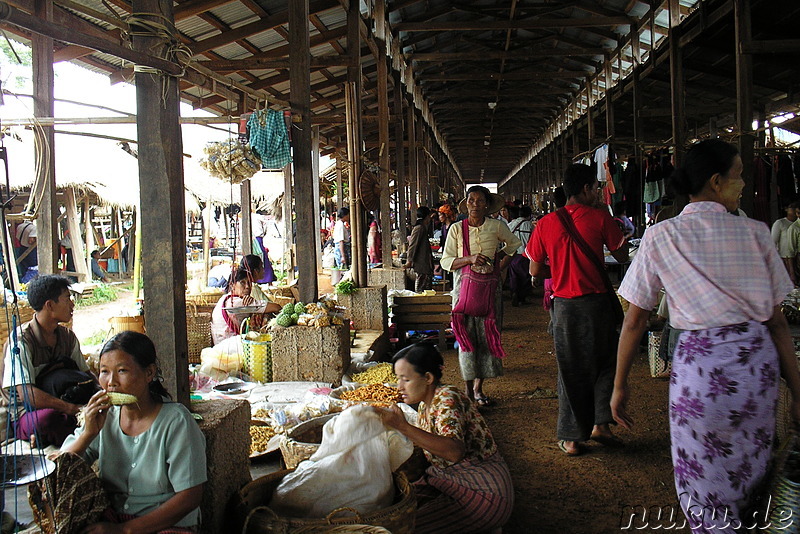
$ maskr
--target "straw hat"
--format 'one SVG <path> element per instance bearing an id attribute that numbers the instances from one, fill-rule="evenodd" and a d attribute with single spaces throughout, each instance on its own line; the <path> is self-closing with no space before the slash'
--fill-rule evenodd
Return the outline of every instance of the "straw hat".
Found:
<path id="1" fill-rule="evenodd" d="M 500 211 L 505 204 L 505 199 L 501 195 L 489 192 L 490 199 L 487 208 L 487 215 L 495 213 Z M 464 213 L 468 212 L 466 203 L 468 202 L 466 196 L 458 205 L 459 212 Z"/>

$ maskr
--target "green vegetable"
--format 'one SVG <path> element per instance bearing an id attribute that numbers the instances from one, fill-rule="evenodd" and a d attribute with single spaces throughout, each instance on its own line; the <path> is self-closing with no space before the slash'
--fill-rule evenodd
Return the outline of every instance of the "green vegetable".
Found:
<path id="1" fill-rule="evenodd" d="M 299 314 L 295 313 L 294 313 L 290 316 L 292 324 L 293 325 L 297 324 L 299 316 Z"/>
<path id="2" fill-rule="evenodd" d="M 292 325 L 292 319 L 290 315 L 288 314 L 280 313 L 276 318 L 276 324 L 283 327 L 288 327 Z"/>
<path id="3" fill-rule="evenodd" d="M 355 284 L 350 280 L 344 280 L 335 285 L 335 289 L 336 293 L 346 295 L 351 294 L 357 291 Z"/>
<path id="4" fill-rule="evenodd" d="M 287 303 L 283 308 L 281 312 L 282 314 L 286 314 L 290 315 L 295 312 L 294 311 L 294 304 L 290 303 Z"/>
<path id="5" fill-rule="evenodd" d="M 305 312 L 305 306 L 302 302 L 298 302 L 294 307 L 293 313 L 300 314 L 306 313 Z"/>

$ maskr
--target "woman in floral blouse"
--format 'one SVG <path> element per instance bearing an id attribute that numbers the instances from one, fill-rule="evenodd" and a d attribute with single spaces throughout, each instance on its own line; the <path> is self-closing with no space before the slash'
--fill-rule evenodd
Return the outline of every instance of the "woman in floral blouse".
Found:
<path id="1" fill-rule="evenodd" d="M 419 403 L 417 427 L 408 423 L 399 408 L 378 409 L 385 424 L 399 431 L 423 449 L 431 465 L 421 479 L 415 483 L 418 502 L 415 533 L 490 532 L 503 526 L 510 516 L 513 505 L 513 489 L 508 467 L 499 452 L 487 424 L 467 395 L 452 386 L 441 385 L 443 359 L 436 348 L 428 344 L 416 344 L 399 351 L 393 360 L 399 390 L 405 403 L 412 404 Z"/>

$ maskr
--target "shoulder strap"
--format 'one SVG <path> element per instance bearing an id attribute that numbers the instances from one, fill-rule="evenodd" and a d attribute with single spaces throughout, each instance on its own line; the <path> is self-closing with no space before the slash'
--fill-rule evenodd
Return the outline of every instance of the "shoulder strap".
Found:
<path id="1" fill-rule="evenodd" d="M 599 272 L 608 292 L 613 292 L 613 286 L 605 268 L 596 254 L 578 232 L 575 226 L 572 218 L 567 209 L 563 207 L 555 211 L 558 217 L 569 235 L 597 269 Z"/>
<path id="2" fill-rule="evenodd" d="M 469 226 L 468 221 L 466 218 L 462 220 L 462 243 L 463 253 L 465 257 L 471 254 L 470 250 L 469 239 Z"/>

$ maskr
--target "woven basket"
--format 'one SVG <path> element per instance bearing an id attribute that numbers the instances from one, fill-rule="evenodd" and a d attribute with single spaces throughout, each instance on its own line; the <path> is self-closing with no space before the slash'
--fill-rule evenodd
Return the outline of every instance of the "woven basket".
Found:
<path id="1" fill-rule="evenodd" d="M 321 444 L 323 427 L 327 422 L 338 414 L 329 414 L 300 423 L 289 431 L 286 439 L 281 442 L 280 447 L 284 462 L 288 469 L 295 469 L 300 462 L 308 459 L 317 451 Z"/>
<path id="2" fill-rule="evenodd" d="M 789 433 L 793 426 L 791 415 L 791 395 L 789 391 L 785 380 L 781 378 L 779 384 L 779 392 L 777 401 L 776 420 L 776 426 L 775 443 L 783 443 L 789 435 Z"/>
<path id="3" fill-rule="evenodd" d="M 187 302 L 186 314 L 187 326 L 188 356 L 188 363 L 193 364 L 197 364 L 201 363 L 201 352 L 203 348 L 212 347 L 211 322 L 211 312 L 198 312 L 198 307 Z"/>
<path id="4" fill-rule="evenodd" d="M 232 497 L 230 508 L 231 512 L 230 516 L 235 522 L 233 531 L 245 534 L 290 533 L 309 532 L 303 529 L 326 528 L 348 525 L 365 525 L 382 527 L 394 534 L 412 534 L 414 530 L 416 511 L 416 497 L 413 487 L 403 474 L 394 474 L 396 493 L 394 503 L 388 507 L 378 511 L 366 514 L 360 514 L 354 510 L 347 508 L 335 509 L 325 518 L 293 518 L 279 516 L 268 507 L 274 491 L 283 479 L 291 470 L 282 470 L 261 477 L 247 484 Z"/>
<path id="5" fill-rule="evenodd" d="M 206 293 L 202 293 L 186 294 L 186 300 L 187 304 L 191 303 L 198 306 L 209 306 L 213 307 L 223 295 L 223 292 L 210 292 Z"/>
<path id="6" fill-rule="evenodd" d="M 671 373 L 671 361 L 666 361 L 659 356 L 659 351 L 662 333 L 660 332 L 649 332 L 648 343 L 648 355 L 651 377 L 656 378 L 669 378 Z"/>
<path id="7" fill-rule="evenodd" d="M 250 319 L 249 317 L 242 322 L 241 329 L 241 337 L 243 349 L 243 371 L 255 381 L 263 383 L 271 382 L 273 377 L 272 358 L 271 338 L 270 334 L 262 333 L 255 339 L 248 339 L 245 334 L 249 331 Z"/>
<path id="8" fill-rule="evenodd" d="M 11 308 L 8 308 L 4 307 L 0 307 L 0 340 L 4 341 L 8 340 L 11 327 L 11 322 L 12 318 L 11 313 Z M 19 315 L 19 319 L 17 323 L 18 327 L 33 319 L 34 311 L 30 306 L 23 302 L 19 302 L 18 307 Z M 8 323 L 6 320 L 6 313 L 8 313 Z M 69 324 L 71 325 L 71 320 Z"/>
<path id="9" fill-rule="evenodd" d="M 108 319 L 111 325 L 111 330 L 109 337 L 125 331 L 132 331 L 141 333 L 145 333 L 144 317 L 143 315 L 136 316 L 128 316 L 112 317 Z"/>

